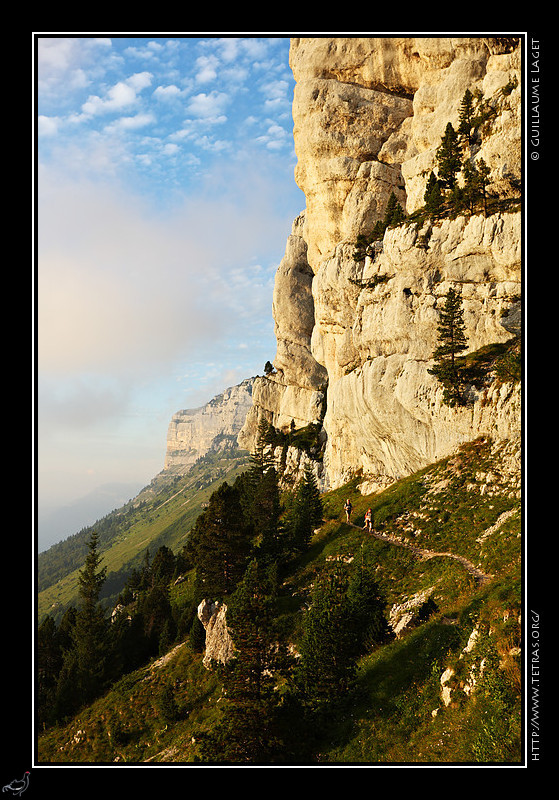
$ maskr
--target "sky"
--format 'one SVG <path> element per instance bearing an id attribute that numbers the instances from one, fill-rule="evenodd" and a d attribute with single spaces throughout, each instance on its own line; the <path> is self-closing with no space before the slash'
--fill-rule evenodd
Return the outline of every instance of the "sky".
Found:
<path id="1" fill-rule="evenodd" d="M 36 491 L 38 514 L 70 503 L 115 480 L 145 486 L 163 468 L 167 429 L 172 415 L 181 409 L 198 407 L 229 386 L 262 372 L 266 361 L 275 358 L 276 346 L 271 308 L 274 277 L 295 217 L 305 208 L 305 198 L 294 182 L 295 158 L 291 110 L 294 82 L 288 63 L 289 37 L 220 35 L 215 37 L 167 36 L 54 36 L 36 33 L 35 202 L 36 252 L 34 306 L 36 382 Z"/>

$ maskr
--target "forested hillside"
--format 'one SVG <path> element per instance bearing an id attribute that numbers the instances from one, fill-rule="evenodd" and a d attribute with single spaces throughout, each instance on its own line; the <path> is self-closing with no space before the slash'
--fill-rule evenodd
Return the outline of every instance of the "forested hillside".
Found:
<path id="1" fill-rule="evenodd" d="M 49 616 L 40 627 L 40 762 L 140 762 L 295 764 L 412 761 L 473 762 L 518 762 L 521 757 L 520 619 L 521 597 L 520 499 L 504 467 L 508 454 L 485 439 L 463 448 L 456 456 L 419 472 L 377 495 L 361 496 L 355 481 L 320 498 L 309 470 L 294 492 L 280 492 L 275 470 L 265 463 L 265 449 L 253 455 L 251 468 L 213 492 L 207 509 L 198 518 L 186 545 L 177 555 L 164 547 L 129 578 L 112 623 L 93 601 L 105 575 L 92 537 L 81 577 L 81 609 L 67 613 L 58 627 Z M 204 598 L 224 602 L 236 657 L 225 664 L 202 665 L 206 635 L 195 610 Z M 354 506 L 349 525 L 342 505 L 349 496 Z M 363 529 L 366 508 L 372 509 L 372 532 Z"/>
<path id="2" fill-rule="evenodd" d="M 112 607 L 132 570 L 140 568 L 146 556 L 153 556 L 159 547 L 166 546 L 178 552 L 187 533 L 211 495 L 217 481 L 232 479 L 246 467 L 249 454 L 239 450 L 232 441 L 226 446 L 201 458 L 186 475 L 173 476 L 173 472 L 160 473 L 133 501 L 107 515 L 93 526 L 84 529 L 37 556 L 38 617 L 40 622 L 47 613 L 59 621 L 69 606 L 78 603 L 78 573 L 83 565 L 92 531 L 97 535 L 99 552 L 104 554 L 107 577 L 101 591 L 101 599 L 105 608 Z"/>

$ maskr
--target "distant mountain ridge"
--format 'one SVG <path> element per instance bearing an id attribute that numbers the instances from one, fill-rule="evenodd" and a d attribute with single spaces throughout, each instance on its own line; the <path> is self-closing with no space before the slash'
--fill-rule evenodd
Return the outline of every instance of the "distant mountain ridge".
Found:
<path id="1" fill-rule="evenodd" d="M 90 493 L 62 507 L 40 513 L 38 520 L 38 552 L 41 553 L 79 531 L 93 525 L 111 512 L 138 498 L 145 499 L 144 494 L 151 495 L 176 476 L 185 475 L 197 461 L 211 451 L 236 448 L 238 435 L 245 422 L 248 411 L 252 405 L 252 388 L 255 378 L 247 378 L 237 385 L 227 388 L 202 406 L 194 409 L 186 409 L 176 412 L 169 423 L 164 468 L 147 486 L 136 483 L 113 483 L 104 485 Z"/>
<path id="2" fill-rule="evenodd" d="M 252 389 L 254 378 L 247 378 L 237 385 L 226 389 L 199 408 L 182 410 L 174 414 L 168 427 L 166 455 L 164 465 L 164 471 L 170 471 L 174 474 L 185 474 L 199 458 L 204 456 L 211 450 L 220 446 L 224 439 L 236 442 L 237 436 L 245 422 L 247 414 L 252 405 Z"/>
<path id="3" fill-rule="evenodd" d="M 217 486 L 224 481 L 232 481 L 247 468 L 249 455 L 230 444 L 220 450 L 212 451 L 198 460 L 186 474 L 175 476 L 162 472 L 132 500 L 98 520 L 91 526 L 82 528 L 76 533 L 37 555 L 38 622 L 48 613 L 58 620 L 68 606 L 78 606 L 78 575 L 83 566 L 92 529 L 98 534 L 103 566 L 107 566 L 107 578 L 102 595 L 103 604 L 111 608 L 132 569 L 139 568 L 148 553 L 152 556 L 163 545 L 177 552 L 183 547 L 190 531 Z"/>
<path id="4" fill-rule="evenodd" d="M 142 485 L 138 483 L 127 483 L 120 482 L 106 484 L 64 506 L 38 513 L 38 553 L 43 552 L 53 545 L 72 535 L 83 528 L 91 525 L 111 511 L 121 507 L 141 491 Z"/>

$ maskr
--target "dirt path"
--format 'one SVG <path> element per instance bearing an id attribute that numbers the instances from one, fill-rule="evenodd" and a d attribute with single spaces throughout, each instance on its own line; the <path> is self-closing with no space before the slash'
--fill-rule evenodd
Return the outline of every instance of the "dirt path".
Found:
<path id="1" fill-rule="evenodd" d="M 460 562 L 469 573 L 473 575 L 478 583 L 481 584 L 492 579 L 492 575 L 484 573 L 464 557 L 448 552 L 437 552 L 426 550 L 372 530 L 370 535 L 381 541 L 397 546 L 405 547 L 420 557 L 425 560 L 435 557 L 445 557 L 452 558 Z M 348 523 L 359 531 L 365 529 L 352 523 Z"/>

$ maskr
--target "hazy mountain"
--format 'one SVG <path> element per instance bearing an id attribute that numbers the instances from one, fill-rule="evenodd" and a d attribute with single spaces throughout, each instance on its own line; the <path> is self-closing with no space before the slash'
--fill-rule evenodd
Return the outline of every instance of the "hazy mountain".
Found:
<path id="1" fill-rule="evenodd" d="M 37 522 L 38 544 L 38 552 L 43 552 L 53 545 L 82 529 L 91 525 L 111 511 L 120 507 L 137 495 L 143 487 L 140 483 L 119 483 L 106 484 L 67 505 L 39 512 Z"/>

